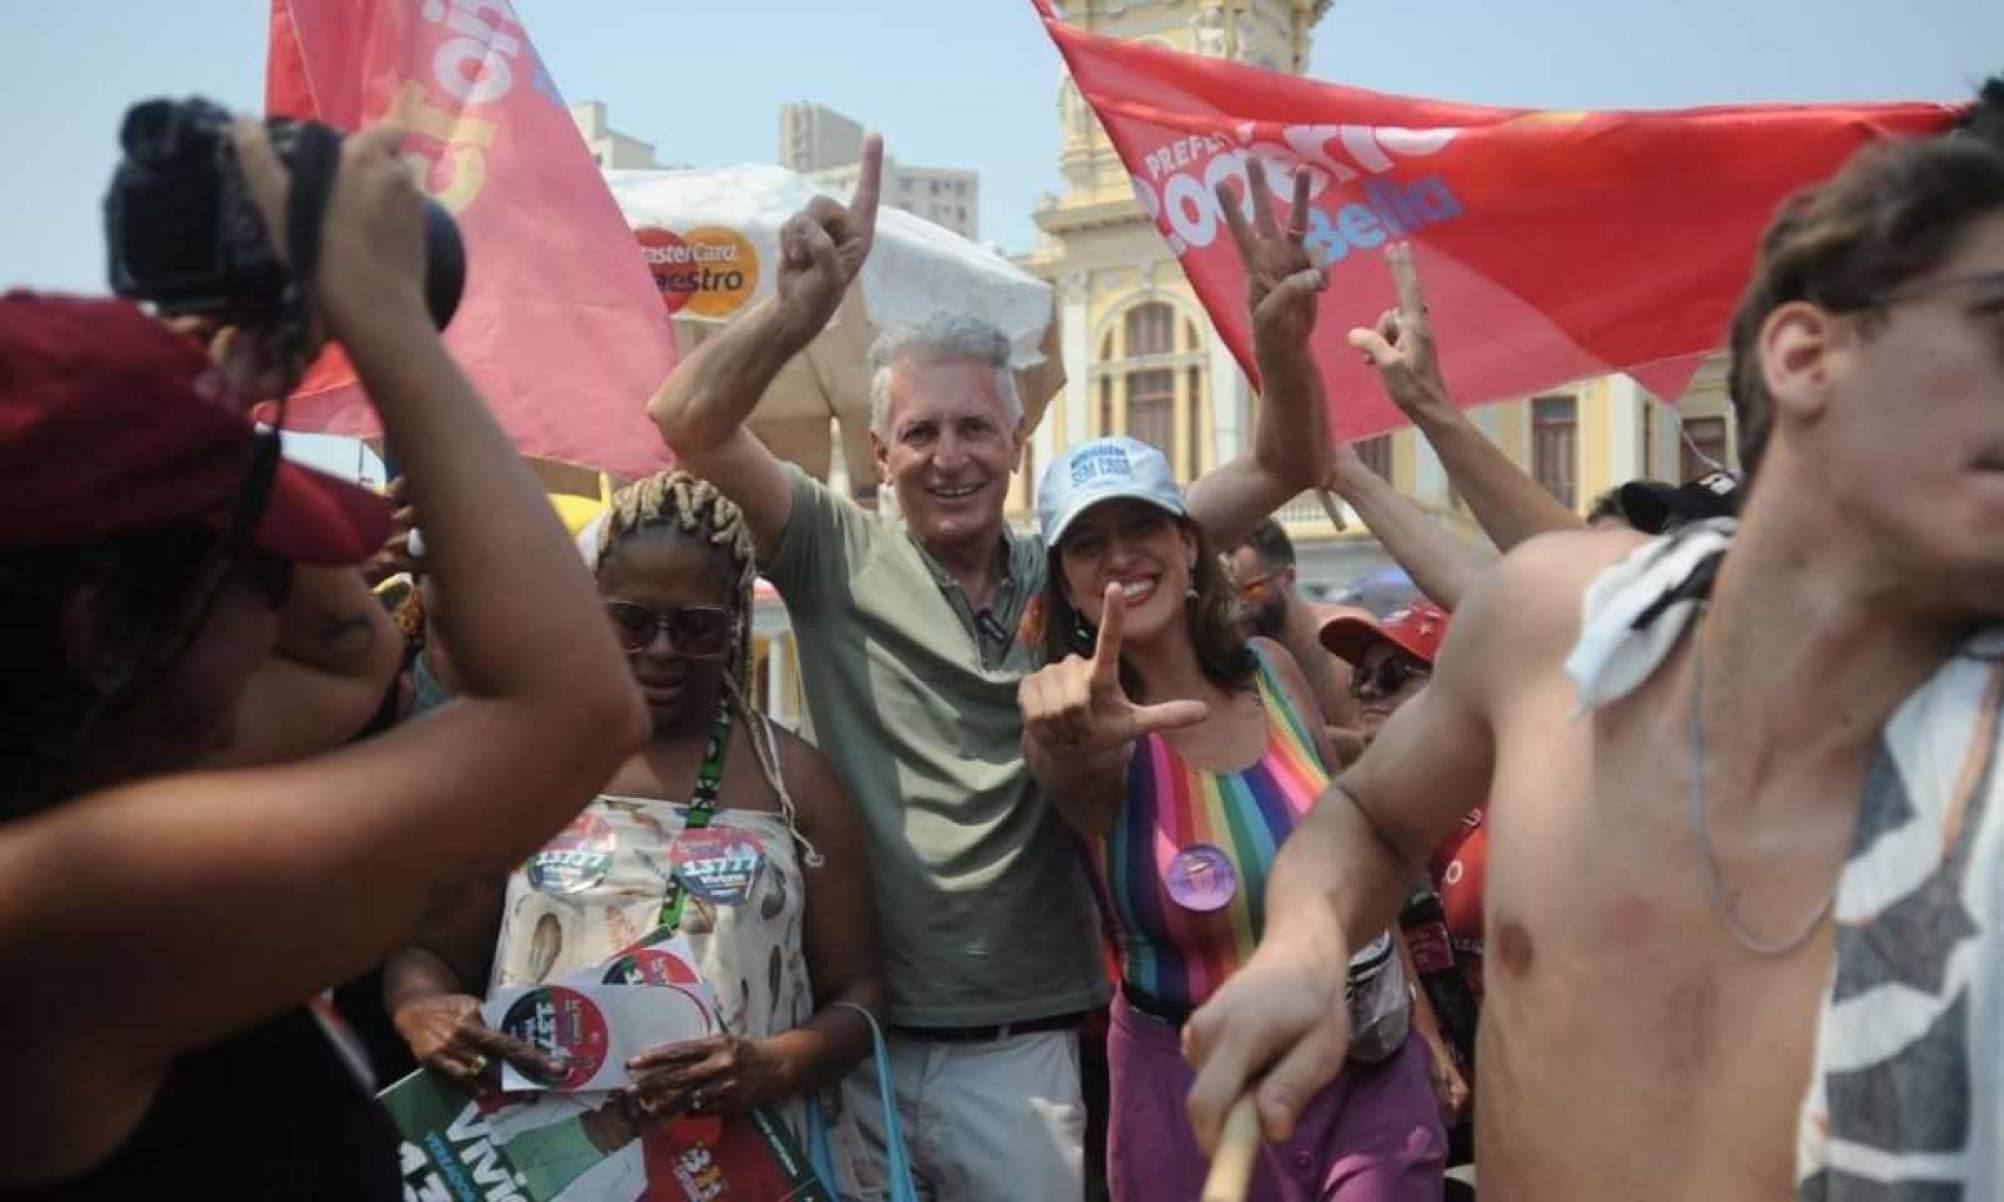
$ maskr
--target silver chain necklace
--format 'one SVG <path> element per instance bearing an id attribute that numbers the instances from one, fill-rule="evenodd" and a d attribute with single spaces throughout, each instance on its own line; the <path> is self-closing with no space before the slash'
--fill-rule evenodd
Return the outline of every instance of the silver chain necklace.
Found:
<path id="1" fill-rule="evenodd" d="M 1835 887 L 1803 930 L 1791 937 L 1777 941 L 1763 939 L 1750 932 L 1741 924 L 1734 904 L 1727 896 L 1707 829 L 1705 782 L 1706 757 L 1702 708 L 1704 672 L 1704 646 L 1701 623 L 1708 607 L 1701 600 L 1692 622 L 1693 654 L 1690 785 L 1692 820 L 1699 847 L 1702 876 L 1708 898 L 1734 940 L 1747 949 L 1763 956 L 1778 957 L 1791 953 L 1808 941 L 1832 911 L 1836 897 Z"/>

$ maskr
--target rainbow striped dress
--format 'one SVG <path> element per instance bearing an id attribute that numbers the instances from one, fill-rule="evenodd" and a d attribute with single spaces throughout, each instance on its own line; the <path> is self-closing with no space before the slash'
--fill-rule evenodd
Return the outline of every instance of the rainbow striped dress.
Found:
<path id="1" fill-rule="evenodd" d="M 1316 751 L 1309 729 L 1288 699 L 1265 656 L 1258 652 L 1257 688 L 1268 721 L 1265 748 L 1259 760 L 1242 772 L 1220 774 L 1200 771 L 1185 763 L 1158 735 L 1143 736 L 1135 745 L 1126 801 L 1111 830 L 1092 842 L 1091 859 L 1104 913 L 1110 917 L 1124 983 L 1157 1002 L 1178 1009 L 1198 1007 L 1252 953 L 1263 926 L 1263 900 L 1268 874 L 1281 843 L 1312 807 L 1330 778 Z M 1201 912 L 1183 907 L 1172 895 L 1165 879 L 1180 851 L 1206 844 L 1224 854 L 1236 876 L 1236 888 L 1222 908 Z"/>

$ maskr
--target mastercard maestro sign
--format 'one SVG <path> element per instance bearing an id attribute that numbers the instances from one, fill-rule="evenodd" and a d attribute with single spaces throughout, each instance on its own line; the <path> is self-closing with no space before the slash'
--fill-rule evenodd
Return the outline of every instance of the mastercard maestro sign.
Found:
<path id="1" fill-rule="evenodd" d="M 634 231 L 650 274 L 671 314 L 715 320 L 731 317 L 748 302 L 757 287 L 760 270 L 758 254 L 750 240 L 734 229 L 710 224 L 679 231 L 652 224 Z"/>

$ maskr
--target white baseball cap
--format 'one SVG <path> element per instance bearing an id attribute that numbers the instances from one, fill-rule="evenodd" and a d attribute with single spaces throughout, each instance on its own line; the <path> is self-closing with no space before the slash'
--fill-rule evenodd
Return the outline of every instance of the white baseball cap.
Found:
<path id="1" fill-rule="evenodd" d="M 1127 437 L 1103 437 L 1075 445 L 1047 466 L 1038 490 L 1037 503 L 1041 529 L 1046 546 L 1054 549 L 1068 528 L 1088 509 L 1105 501 L 1130 499 L 1148 503 L 1180 519 L 1188 515 L 1183 495 L 1162 452 L 1147 444 Z"/>

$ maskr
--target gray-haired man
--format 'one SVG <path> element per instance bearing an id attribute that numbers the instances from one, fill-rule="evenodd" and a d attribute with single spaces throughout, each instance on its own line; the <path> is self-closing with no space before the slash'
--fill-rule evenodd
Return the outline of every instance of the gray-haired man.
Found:
<path id="1" fill-rule="evenodd" d="M 872 449 L 898 500 L 895 517 L 868 513 L 773 456 L 743 425 L 773 378 L 826 324 L 868 253 L 874 231 L 882 145 L 872 136 L 851 207 L 821 196 L 783 229 L 778 294 L 679 365 L 649 406 L 665 438 L 688 468 L 715 481 L 744 509 L 765 572 L 783 595 L 797 635 L 813 733 L 869 821 L 888 981 L 894 1087 L 921 1194 L 956 1199 L 1079 1198 L 1084 1117 L 1078 1087 L 1076 1019 L 1108 995 L 1092 906 L 1076 851 L 1021 761 L 1017 682 L 1036 666 L 1033 643 L 1016 635 L 1027 603 L 1043 586 L 1048 559 L 1039 539 L 1012 534 L 1002 514 L 1026 431 L 1002 334 L 971 318 L 942 318 L 886 335 L 872 351 Z M 1288 412 L 1261 422 L 1255 455 L 1222 466 L 1190 489 L 1190 510 L 1224 546 L 1236 542 L 1262 516 L 1315 481 L 1323 456 L 1320 382 L 1305 351 L 1321 280 L 1300 249 L 1300 230 L 1279 230 L 1255 178 L 1255 227 L 1237 226 L 1256 308 L 1256 336 L 1270 401 Z M 847 1102 L 867 1129 L 879 1108 L 872 1073 L 852 1076 Z M 864 1179 L 861 1192 L 874 1197 L 882 1182 Z"/>

